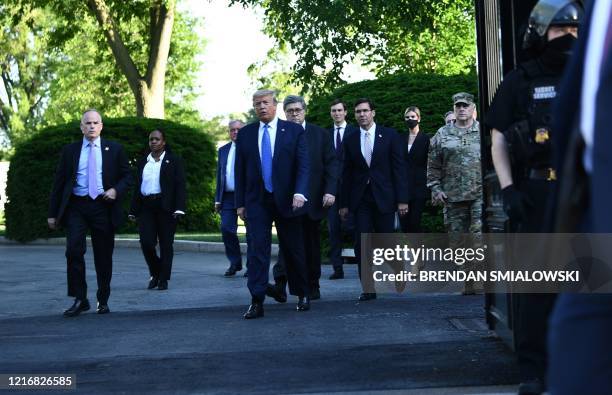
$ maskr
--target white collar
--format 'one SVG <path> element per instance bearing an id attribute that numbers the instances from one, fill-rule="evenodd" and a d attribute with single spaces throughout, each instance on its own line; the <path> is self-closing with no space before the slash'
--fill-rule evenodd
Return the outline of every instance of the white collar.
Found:
<path id="1" fill-rule="evenodd" d="M 150 153 L 147 157 L 147 162 L 151 162 L 155 163 L 156 162 L 154 158 L 152 157 L 152 153 Z M 159 162 L 161 163 L 163 160 L 165 156 L 166 151 L 165 151 L 161 154 Z"/>

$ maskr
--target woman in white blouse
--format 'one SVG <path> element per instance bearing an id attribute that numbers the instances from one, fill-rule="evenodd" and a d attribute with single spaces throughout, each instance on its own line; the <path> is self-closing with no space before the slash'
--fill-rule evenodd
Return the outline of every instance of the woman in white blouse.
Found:
<path id="1" fill-rule="evenodd" d="M 148 289 L 166 290 L 170 279 L 173 256 L 173 244 L 177 221 L 179 217 L 185 214 L 186 204 L 186 196 L 185 173 L 181 159 L 172 153 L 167 145 L 164 131 L 159 128 L 150 133 L 149 138 L 150 153 L 139 161 L 137 167 L 137 176 L 129 216 L 130 220 L 138 222 L 141 246 L 144 257 L 149 268 L 150 276 Z M 157 256 L 156 247 L 158 240 L 160 245 L 160 254 Z"/>

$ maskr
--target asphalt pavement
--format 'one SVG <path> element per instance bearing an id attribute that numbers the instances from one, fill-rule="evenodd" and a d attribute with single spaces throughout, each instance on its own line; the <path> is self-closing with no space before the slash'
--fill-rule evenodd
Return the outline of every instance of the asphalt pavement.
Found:
<path id="1" fill-rule="evenodd" d="M 67 295 L 64 250 L 61 246 L 0 245 L 0 374 L 76 374 L 76 388 L 65 392 L 89 394 L 112 393 L 196 394 L 207 393 L 230 394 L 322 393 L 355 394 L 511 394 L 516 392 L 517 371 L 512 353 L 485 325 L 483 296 L 418 294 L 382 295 L 375 301 L 357 302 L 360 289 L 355 265 L 345 266 L 346 279 L 333 281 L 327 280 L 332 268 L 324 265 L 321 286 L 322 300 L 313 301 L 311 312 L 296 312 L 293 298 L 283 305 L 266 299 L 265 317 L 255 320 L 241 319 L 250 299 L 242 273 L 232 278 L 222 277 L 227 265 L 224 255 L 215 253 L 177 252 L 168 291 L 147 290 L 148 273 L 140 251 L 132 248 L 115 249 L 112 291 L 109 303 L 111 314 L 98 316 L 93 309 L 74 318 L 64 318 L 61 312 L 72 304 Z M 86 256 L 90 300 L 94 307 L 96 285 L 91 253 Z"/>

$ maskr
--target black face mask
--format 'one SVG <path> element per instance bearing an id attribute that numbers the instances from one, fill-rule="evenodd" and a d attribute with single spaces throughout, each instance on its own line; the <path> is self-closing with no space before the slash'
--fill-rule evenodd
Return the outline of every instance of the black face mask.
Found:
<path id="1" fill-rule="evenodd" d="M 541 58 L 545 65 L 552 68 L 564 67 L 572 53 L 573 47 L 577 39 L 571 34 L 565 34 L 546 43 Z"/>
<path id="2" fill-rule="evenodd" d="M 414 119 L 409 119 L 405 121 L 409 129 L 413 129 L 414 128 L 418 125 L 419 121 Z"/>

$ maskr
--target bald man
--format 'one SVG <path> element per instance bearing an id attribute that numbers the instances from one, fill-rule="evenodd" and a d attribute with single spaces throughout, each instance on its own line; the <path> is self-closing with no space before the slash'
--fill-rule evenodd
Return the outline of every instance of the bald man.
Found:
<path id="1" fill-rule="evenodd" d="M 97 294 L 97 314 L 105 314 L 110 312 L 108 305 L 112 272 L 112 259 L 115 230 L 125 221 L 120 201 L 132 184 L 132 173 L 123 147 L 119 144 L 100 137 L 103 127 L 102 118 L 98 111 L 91 109 L 83 113 L 80 126 L 83 135 L 82 139 L 63 147 L 51 194 L 48 215 L 48 225 L 52 230 L 61 226 L 66 229 L 66 247 L 68 295 L 75 298 L 73 305 L 63 313 L 65 317 L 73 317 L 90 309 L 87 293 L 85 270 L 86 234 L 89 229 L 91 235 L 98 289 Z"/>

